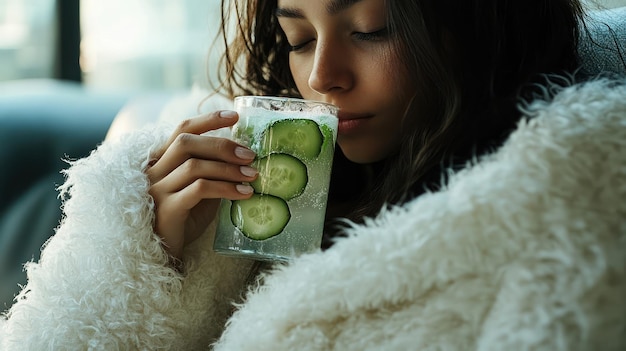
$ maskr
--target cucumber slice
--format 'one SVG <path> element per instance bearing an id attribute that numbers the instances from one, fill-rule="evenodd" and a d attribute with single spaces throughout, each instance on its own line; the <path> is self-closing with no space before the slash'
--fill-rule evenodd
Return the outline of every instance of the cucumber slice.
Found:
<path id="1" fill-rule="evenodd" d="M 319 155 L 324 138 L 317 123 L 314 121 L 306 119 L 287 119 L 274 122 L 264 133 L 261 145 L 266 154 L 270 152 L 278 152 L 290 154 L 300 158 L 313 159 Z"/>
<path id="2" fill-rule="evenodd" d="M 287 201 L 300 195 L 304 190 L 308 181 L 307 169 L 304 163 L 295 157 L 281 153 L 273 153 L 266 157 L 256 160 L 254 164 L 258 171 L 258 176 L 256 180 L 251 183 L 256 193 L 267 194 L 279 197 Z"/>
<path id="3" fill-rule="evenodd" d="M 321 132 L 323 136 L 323 143 L 321 149 L 324 150 L 329 147 L 333 150 L 334 150 L 335 144 L 334 130 L 329 127 L 329 126 L 325 124 L 321 124 L 320 127 Z"/>
<path id="4" fill-rule="evenodd" d="M 275 196 L 255 194 L 251 198 L 244 200 L 239 200 L 233 201 L 231 208 L 231 220 L 235 227 L 239 228 L 244 235 L 254 240 L 264 240 L 281 233 L 289 221 L 291 217 L 290 211 L 285 201 Z"/>

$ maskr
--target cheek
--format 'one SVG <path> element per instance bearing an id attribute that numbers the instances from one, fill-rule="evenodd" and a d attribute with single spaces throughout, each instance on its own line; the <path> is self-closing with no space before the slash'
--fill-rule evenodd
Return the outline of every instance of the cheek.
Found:
<path id="1" fill-rule="evenodd" d="M 308 84 L 310 73 L 311 71 L 306 63 L 299 60 L 289 59 L 289 65 L 291 73 L 297 88 L 303 98 L 308 99 L 313 99 L 312 95 L 313 93 Z"/>
<path id="2" fill-rule="evenodd" d="M 413 123 L 404 119 L 411 118 L 412 114 L 405 116 L 412 99 L 414 91 L 413 85 L 408 82 L 406 74 L 385 68 L 385 70 L 379 67 L 375 70 L 371 70 L 367 78 L 376 83 L 370 86 L 369 94 L 365 104 L 378 114 L 377 116 L 363 133 L 352 138 L 340 138 L 338 141 L 347 157 L 354 162 L 361 163 L 377 162 L 396 152 L 401 146 L 402 134 L 407 132 L 414 127 Z"/>

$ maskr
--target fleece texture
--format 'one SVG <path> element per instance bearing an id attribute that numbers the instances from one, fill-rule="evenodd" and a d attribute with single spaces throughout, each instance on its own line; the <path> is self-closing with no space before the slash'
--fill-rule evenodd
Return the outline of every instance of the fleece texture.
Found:
<path id="1" fill-rule="evenodd" d="M 161 127 L 151 127 L 103 144 L 87 158 L 74 162 L 66 172 L 67 180 L 60 190 L 64 201 L 64 218 L 55 234 L 45 245 L 39 262 L 26 263 L 28 282 L 8 313 L 8 322 L 0 321 L 0 350 L 188 350 L 203 349 L 220 334 L 225 321 L 232 311 L 232 301 L 239 299 L 242 283 L 249 271 L 250 261 L 237 261 L 214 254 L 211 249 L 215 225 L 207 229 L 207 233 L 185 251 L 185 275 L 175 270 L 153 229 L 154 215 L 152 198 L 148 195 L 149 182 L 144 172 L 153 151 L 162 146 L 173 129 L 168 125 Z"/>
<path id="2" fill-rule="evenodd" d="M 218 350 L 595 350 L 626 350 L 626 281 L 625 277 L 626 231 L 626 85 L 609 88 L 606 83 L 596 82 L 563 90 L 552 103 L 537 101 L 524 109 L 527 115 L 502 148 L 455 175 L 444 190 L 419 197 L 407 205 L 388 209 L 365 225 L 351 227 L 349 238 L 340 240 L 328 251 L 303 257 L 265 277 L 265 284 L 251 292 L 245 304 L 235 313 L 217 346 Z"/>
<path id="3" fill-rule="evenodd" d="M 163 126 L 137 131 L 117 141 L 107 141 L 90 156 L 71 165 L 63 188 L 65 219 L 44 249 L 40 262 L 27 263 L 29 281 L 0 326 L 0 350 L 209 350 L 476 350 L 626 350 L 626 81 L 599 80 L 563 89 L 550 102 L 540 99 L 522 107 L 526 116 L 502 147 L 453 175 L 443 190 L 425 194 L 402 206 L 388 208 L 362 225 L 349 225 L 348 236 L 326 251 L 309 254 L 264 273 L 260 282 L 246 290 L 245 280 L 251 261 L 217 256 L 211 249 L 214 225 L 185 252 L 186 269 L 183 275 L 170 268 L 168 258 L 152 229 L 153 213 L 144 169 L 154 149 L 160 147 L 171 129 Z M 229 318 L 233 301 L 238 309 Z"/>

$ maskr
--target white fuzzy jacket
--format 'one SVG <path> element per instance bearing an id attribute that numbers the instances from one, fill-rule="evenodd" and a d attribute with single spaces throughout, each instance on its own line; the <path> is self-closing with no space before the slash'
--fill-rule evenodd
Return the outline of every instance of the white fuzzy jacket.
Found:
<path id="1" fill-rule="evenodd" d="M 211 251 L 213 226 L 185 252 L 186 274 L 181 275 L 167 265 L 167 257 L 152 229 L 153 204 L 147 192 L 149 184 L 143 171 L 153 151 L 163 144 L 172 129 L 168 127 L 147 128 L 103 144 L 92 155 L 71 165 L 63 188 L 65 219 L 44 249 L 40 261 L 27 263 L 29 282 L 0 325 L 0 350 L 192 350 L 213 348 L 220 350 L 626 350 L 626 84 L 597 81 L 562 90 L 552 102 L 536 101 L 524 109 L 527 115 L 503 147 L 453 176 L 445 190 L 424 195 L 403 206 L 385 211 L 364 225 L 352 226 L 349 235 L 327 251 L 306 255 L 265 275 L 265 283 L 246 292 L 244 281 L 252 262 L 217 255 Z M 234 314 L 233 302 L 240 301 Z"/>

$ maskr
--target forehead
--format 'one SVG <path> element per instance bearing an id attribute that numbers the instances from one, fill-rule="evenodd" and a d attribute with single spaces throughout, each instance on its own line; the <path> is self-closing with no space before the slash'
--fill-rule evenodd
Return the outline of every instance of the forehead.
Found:
<path id="1" fill-rule="evenodd" d="M 318 1 L 318 3 L 325 5 L 325 8 L 328 13 L 332 15 L 342 11 L 363 0 L 278 0 L 277 14 L 280 14 L 286 12 L 298 13 L 300 11 L 295 11 L 303 2 L 314 1 Z M 289 10 L 291 11 L 284 11 Z"/>

